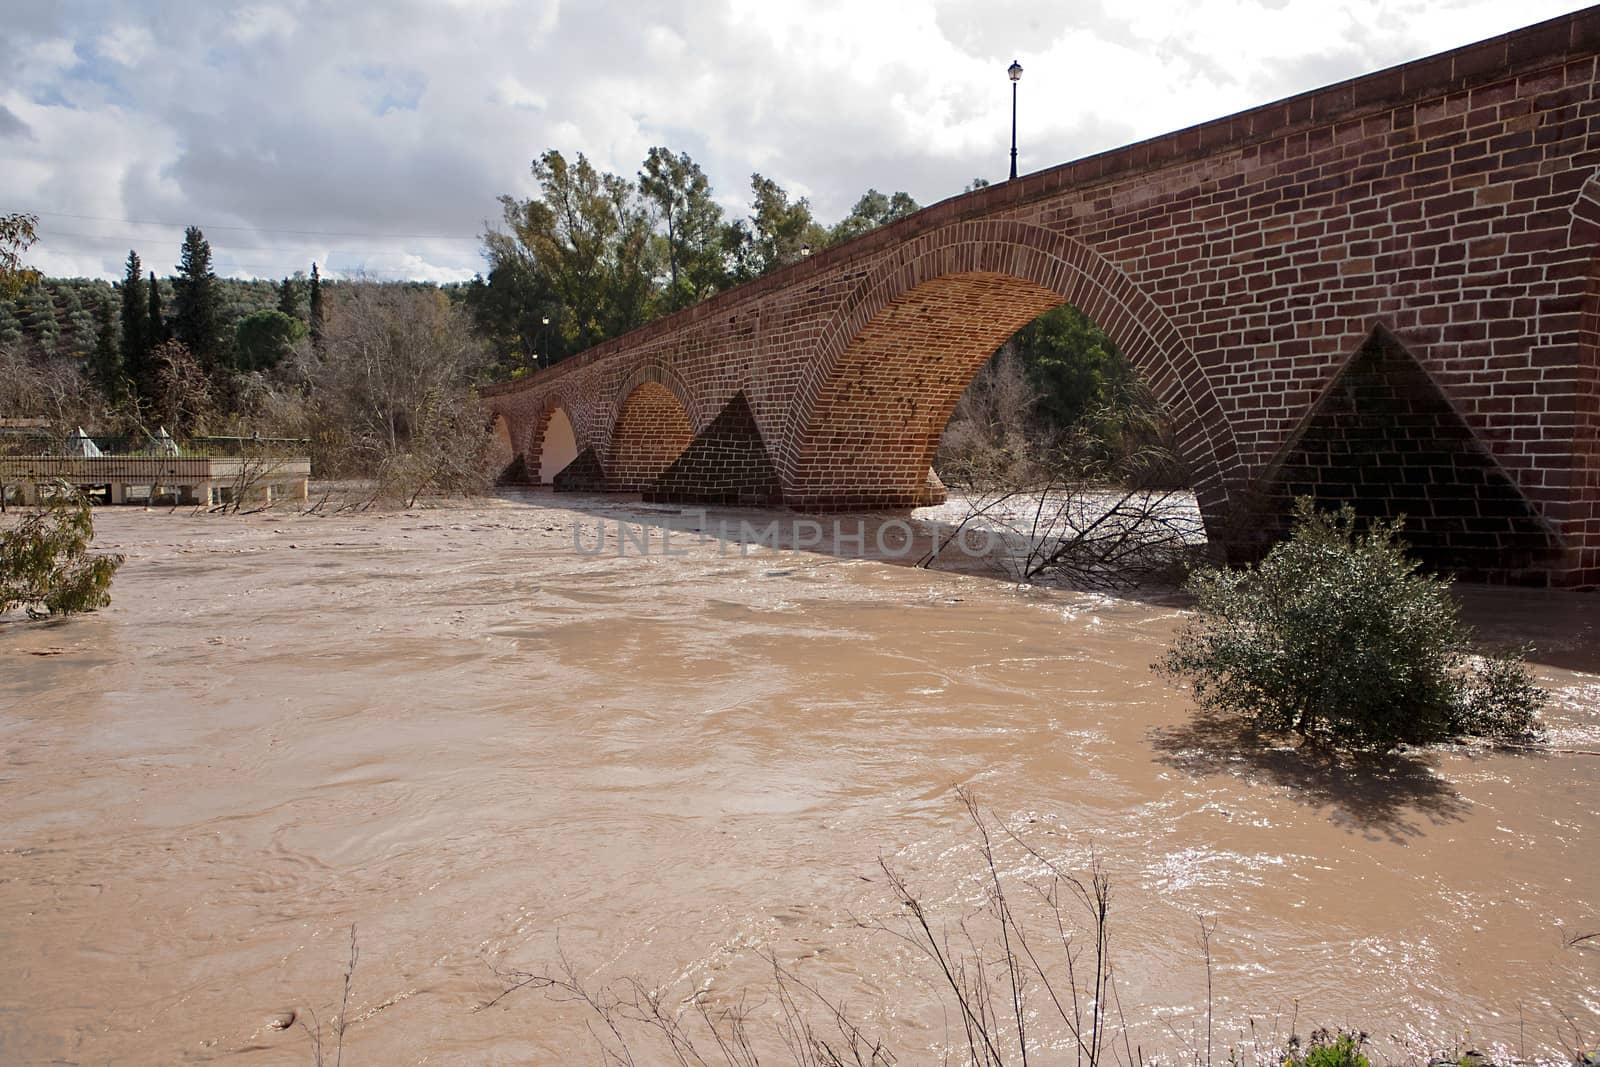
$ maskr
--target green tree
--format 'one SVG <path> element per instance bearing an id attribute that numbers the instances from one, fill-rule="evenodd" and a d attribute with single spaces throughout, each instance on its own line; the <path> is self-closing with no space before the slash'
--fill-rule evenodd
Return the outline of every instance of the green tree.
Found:
<path id="1" fill-rule="evenodd" d="M 313 348 L 319 355 L 323 352 L 326 327 L 326 313 L 320 275 L 318 265 L 313 261 L 308 292 L 308 329 Z"/>
<path id="2" fill-rule="evenodd" d="M 1133 368 L 1109 336 L 1073 305 L 1063 305 L 1046 312 L 1023 328 L 1011 339 L 1016 354 L 1040 397 L 1036 411 L 1049 429 L 1065 429 L 1078 423 L 1086 413 L 1115 406 L 1135 379 Z"/>
<path id="3" fill-rule="evenodd" d="M 20 319 L 17 316 L 14 300 L 0 298 L 0 351 L 19 344 L 23 339 Z"/>
<path id="4" fill-rule="evenodd" d="M 524 256 L 513 253 L 494 262 L 487 279 L 478 276 L 464 287 L 463 302 L 471 316 L 476 332 L 500 358 L 494 370 L 497 377 L 513 377 L 564 358 L 568 353 L 560 328 L 560 302 L 547 280 Z"/>
<path id="5" fill-rule="evenodd" d="M 148 340 L 147 348 L 153 348 L 171 338 L 171 332 L 166 321 L 161 294 L 161 286 L 155 274 L 152 270 L 148 277 L 148 291 L 149 295 L 147 320 Z"/>
<path id="6" fill-rule="evenodd" d="M 148 301 L 145 289 L 143 270 L 136 252 L 130 250 L 121 287 L 121 362 L 123 371 L 133 383 L 136 394 L 142 397 L 149 396 L 151 381 L 147 356 L 149 349 L 149 336 Z"/>
<path id="7" fill-rule="evenodd" d="M 124 369 L 116 318 L 110 302 L 100 301 L 96 308 L 96 338 L 90 361 L 90 368 L 93 379 L 106 397 L 114 401 L 121 399 L 124 392 Z"/>
<path id="8" fill-rule="evenodd" d="M 665 228 L 665 242 L 668 276 L 663 302 L 667 311 L 689 306 L 725 286 L 729 277 L 724 244 L 723 209 L 712 199 L 710 183 L 699 166 L 685 152 L 674 156 L 667 148 L 651 147 L 639 176 L 639 189 Z"/>
<path id="9" fill-rule="evenodd" d="M 547 150 L 531 167 L 541 189 L 540 197 L 521 200 L 506 195 L 501 200 L 507 232 L 491 232 L 484 237 L 489 263 L 498 268 L 520 259 L 549 285 L 565 312 L 559 318 L 564 344 L 572 350 L 582 349 L 641 324 L 647 319 L 654 294 L 650 221 L 632 181 L 599 171 L 581 154 L 570 164 L 558 150 Z"/>
<path id="10" fill-rule="evenodd" d="M 751 175 L 752 201 L 752 224 L 750 260 L 754 275 L 764 274 L 800 259 L 806 249 L 817 249 L 827 242 L 827 232 L 815 221 L 807 198 L 790 201 L 787 193 L 775 182 L 757 173 Z"/>
<path id="11" fill-rule="evenodd" d="M 300 320 L 277 310 L 260 310 L 245 316 L 235 326 L 235 347 L 238 369 L 250 371 L 264 371 L 274 368 L 294 344 L 306 336 L 307 328 Z"/>
<path id="12" fill-rule="evenodd" d="M 856 203 L 849 214 L 829 231 L 829 244 L 835 244 L 852 239 L 918 211 L 920 206 L 910 195 L 900 190 L 887 196 L 874 188 L 870 188 Z"/>
<path id="13" fill-rule="evenodd" d="M 112 577 L 124 559 L 119 555 L 91 555 L 88 550 L 94 536 L 93 517 L 88 502 L 62 488 L 50 505 L 28 514 L 0 536 L 0 614 L 21 607 L 33 618 L 92 611 L 109 603 Z"/>
<path id="14" fill-rule="evenodd" d="M 199 227 L 188 227 L 186 231 L 174 284 L 173 338 L 184 345 L 208 373 L 214 373 L 225 363 L 227 345 L 223 335 L 217 280 L 212 267 L 212 250 Z"/>
<path id="15" fill-rule="evenodd" d="M 88 360 L 95 348 L 97 333 L 94 310 L 84 305 L 81 286 L 74 282 L 56 282 L 49 285 L 57 310 L 57 317 L 64 327 L 62 345 L 66 353 L 80 360 Z"/>
<path id="16" fill-rule="evenodd" d="M 0 296 L 16 296 L 27 286 L 39 280 L 39 273 L 25 266 L 21 257 L 37 240 L 38 216 L 22 213 L 0 214 Z"/>
<path id="17" fill-rule="evenodd" d="M 33 284 L 24 289 L 19 302 L 19 309 L 24 335 L 44 353 L 55 354 L 60 340 L 60 326 L 49 288 L 41 282 Z"/>
<path id="18" fill-rule="evenodd" d="M 1531 736 L 1537 729 L 1537 711 L 1545 698 L 1515 654 L 1477 661 L 1470 653 L 1471 630 L 1463 624 L 1448 580 L 1423 574 L 1400 541 L 1400 522 L 1375 522 L 1361 532 L 1352 507 L 1320 513 L 1308 497 L 1297 502 L 1295 531 L 1254 568 L 1198 570 L 1188 583 L 1198 613 L 1179 633 L 1158 670 L 1191 682 L 1195 702 L 1210 712 L 1241 717 L 1257 728 L 1353 748 L 1389 749 L 1402 744 L 1427 744 L 1467 734 L 1505 739 Z"/>
<path id="19" fill-rule="evenodd" d="M 283 314 L 293 319 L 300 320 L 300 291 L 301 285 L 298 277 L 284 277 L 278 289 L 278 297 L 277 310 Z"/>

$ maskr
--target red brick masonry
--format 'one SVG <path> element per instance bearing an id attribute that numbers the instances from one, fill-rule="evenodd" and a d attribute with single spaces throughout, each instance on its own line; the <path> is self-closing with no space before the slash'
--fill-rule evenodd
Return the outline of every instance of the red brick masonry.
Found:
<path id="1" fill-rule="evenodd" d="M 1487 578 L 1583 586 L 1600 582 L 1600 78 L 1600 7 L 1589 10 L 960 196 L 594 348 L 552 368 L 484 392 L 534 472 L 547 413 L 561 405 L 573 421 L 589 485 L 599 470 L 609 488 L 653 491 L 663 500 L 770 501 L 774 471 L 782 502 L 807 511 L 904 507 L 928 498 L 927 473 L 937 439 L 967 381 L 1002 341 L 1043 310 L 1067 300 L 1114 336 L 1177 420 L 1212 539 L 1243 552 L 1280 511 L 1290 484 L 1330 499 L 1353 498 L 1374 515 L 1405 509 L 1438 561 Z M 1381 416 L 1389 373 L 1412 401 L 1393 450 Z M 1415 449 L 1418 419 L 1437 419 L 1455 459 Z M 1462 478 L 1495 485 L 1488 494 L 1431 488 Z M 1343 465 L 1335 478 L 1307 473 L 1316 456 Z M 1327 400 L 1341 375 L 1351 397 Z M 714 438 L 695 451 L 690 438 L 714 429 Z"/>

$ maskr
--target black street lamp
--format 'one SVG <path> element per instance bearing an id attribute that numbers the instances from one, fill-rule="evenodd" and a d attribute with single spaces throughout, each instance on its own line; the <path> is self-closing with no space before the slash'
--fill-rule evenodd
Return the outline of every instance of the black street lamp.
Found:
<path id="1" fill-rule="evenodd" d="M 1012 128 L 1010 158 L 1010 179 L 1015 179 L 1017 175 L 1017 85 L 1023 72 L 1021 65 L 1015 59 L 1007 71 L 1013 87 Z"/>

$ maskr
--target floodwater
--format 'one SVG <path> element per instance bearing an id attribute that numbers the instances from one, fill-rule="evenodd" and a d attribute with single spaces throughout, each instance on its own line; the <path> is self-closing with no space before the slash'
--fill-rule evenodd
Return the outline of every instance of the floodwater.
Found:
<path id="1" fill-rule="evenodd" d="M 1329 1024 L 1363 1028 L 1393 1057 L 1436 1046 L 1501 1046 L 1530 1055 L 1600 1042 L 1600 938 L 1569 944 L 1600 921 L 1600 601 L 1588 595 L 1469 589 L 1471 615 L 1489 641 L 1535 641 L 1555 753 L 1438 750 L 1352 768 L 1235 746 L 1223 731 L 1194 725 L 1186 696 L 1148 670 L 1182 616 L 1173 604 L 1014 586 L 976 573 L 934 573 L 891 562 L 654 538 L 593 554 L 596 523 L 663 514 L 632 503 L 529 495 L 480 505 L 380 515 L 210 517 L 126 509 L 99 511 L 100 546 L 128 554 L 110 609 L 80 620 L 0 623 L 0 1056 L 4 1064 L 312 1064 L 315 1020 L 331 1063 L 353 925 L 359 954 L 347 997 L 346 1064 L 598 1063 L 594 1021 L 581 1006 L 527 987 L 480 1011 L 522 971 L 553 968 L 560 954 L 595 989 L 633 976 L 662 991 L 669 1011 L 696 989 L 717 1005 L 772 1006 L 766 950 L 890 1043 L 903 1063 L 934 1062 L 960 1026 L 933 967 L 906 941 L 880 859 L 902 875 L 944 931 L 963 919 L 987 953 L 983 859 L 954 787 L 967 786 L 991 817 L 1079 873 L 1098 863 L 1111 880 L 1117 995 L 1139 1045 L 1174 1062 L 1203 1049 L 1207 985 L 1196 916 L 1210 916 L 1215 1058 L 1242 1039 Z M 1032 869 L 1003 838 L 997 858 L 1019 902 Z M 1043 1011 L 1034 1033 L 1072 1062 Z"/>

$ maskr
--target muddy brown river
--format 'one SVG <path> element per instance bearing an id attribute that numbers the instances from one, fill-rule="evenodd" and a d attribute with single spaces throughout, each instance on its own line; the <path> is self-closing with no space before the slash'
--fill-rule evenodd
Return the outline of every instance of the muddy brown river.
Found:
<path id="1" fill-rule="evenodd" d="M 1019 587 L 979 573 L 934 573 L 887 561 L 674 540 L 673 555 L 577 551 L 570 527 L 662 516 L 635 503 L 529 496 L 386 515 L 212 517 L 126 509 L 101 510 L 99 546 L 127 553 L 109 610 L 68 622 L 0 624 L 0 1064 L 315 1063 L 309 1024 L 320 1020 L 329 1064 L 354 925 L 359 955 L 349 988 L 344 1064 L 598 1063 L 593 1020 L 583 1007 L 528 987 L 483 1010 L 517 971 L 553 967 L 561 954 L 596 989 L 637 976 L 674 1008 L 695 990 L 714 1003 L 771 1007 L 769 951 L 894 1047 L 901 1063 L 937 1062 L 960 1028 L 931 964 L 904 940 L 880 858 L 902 874 L 945 930 L 964 919 L 984 946 L 983 860 L 955 787 L 1073 871 L 1099 863 L 1111 880 L 1117 994 L 1139 1046 L 1173 1064 L 1203 1053 L 1207 981 L 1196 916 L 1211 916 L 1215 1059 L 1251 1036 L 1346 1024 L 1369 1032 L 1386 1058 L 1493 1045 L 1529 1057 L 1600 1045 L 1600 938 L 1567 943 L 1600 928 L 1600 755 L 1446 749 L 1354 767 L 1247 749 L 1193 722 L 1187 696 L 1148 670 L 1182 616 L 1173 603 Z M 1488 641 L 1534 641 L 1553 747 L 1600 751 L 1600 600 L 1594 595 L 1467 589 L 1471 618 Z M 1043 1062 L 1074 1062 L 1040 1012 Z M 1031 876 L 1016 850 L 1000 850 L 1006 877 Z"/>

